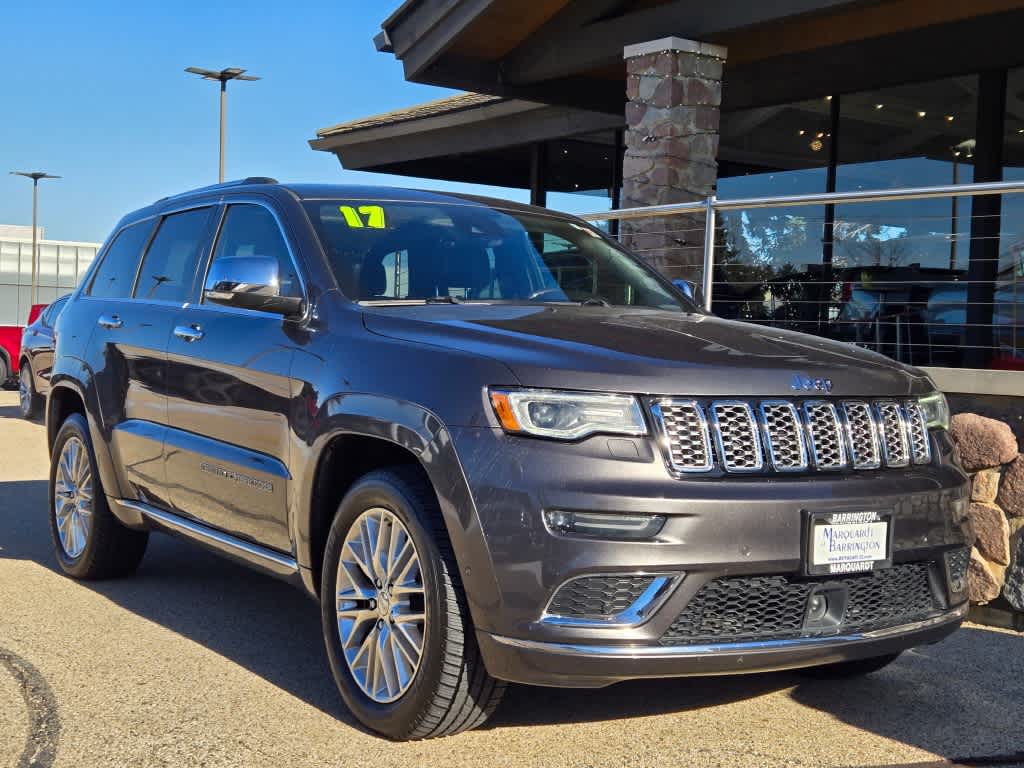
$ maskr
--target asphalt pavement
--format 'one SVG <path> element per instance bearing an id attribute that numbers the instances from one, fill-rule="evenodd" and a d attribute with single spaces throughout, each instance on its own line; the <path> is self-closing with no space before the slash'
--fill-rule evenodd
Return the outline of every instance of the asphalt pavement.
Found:
<path id="1" fill-rule="evenodd" d="M 368 733 L 354 723 L 335 692 L 321 642 L 316 606 L 293 588 L 169 537 L 154 536 L 138 574 L 126 580 L 78 583 L 59 573 L 48 534 L 46 491 L 48 468 L 43 425 L 18 419 L 14 392 L 0 392 L 0 765 L 20 768 L 140 766 L 354 766 L 614 766 L 931 766 L 954 760 L 973 765 L 1024 766 L 1024 635 L 969 624 L 942 643 L 908 652 L 889 668 L 860 680 L 841 682 L 810 681 L 788 674 L 625 683 L 595 692 L 514 687 L 490 724 L 474 732 L 427 742 L 395 744 Z"/>

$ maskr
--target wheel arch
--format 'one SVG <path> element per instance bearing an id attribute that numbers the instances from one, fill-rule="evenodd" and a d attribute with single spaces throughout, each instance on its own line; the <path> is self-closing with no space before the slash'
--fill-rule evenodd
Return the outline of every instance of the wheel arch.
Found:
<path id="1" fill-rule="evenodd" d="M 306 586 L 315 596 L 319 594 L 323 550 L 328 530 L 344 492 L 361 476 L 372 470 L 397 464 L 417 466 L 430 483 L 437 497 L 451 544 L 460 569 L 474 620 L 498 600 L 498 589 L 475 507 L 449 432 L 437 416 L 416 404 L 373 395 L 343 395 L 325 401 L 317 420 L 322 426 L 315 438 L 306 447 L 305 471 L 296 485 L 298 493 L 293 509 L 301 511 L 291 518 L 298 563 L 308 574 Z"/>

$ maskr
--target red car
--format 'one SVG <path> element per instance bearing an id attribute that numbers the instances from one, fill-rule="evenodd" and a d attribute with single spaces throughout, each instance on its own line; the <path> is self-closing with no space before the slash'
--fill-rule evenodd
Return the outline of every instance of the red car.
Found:
<path id="1" fill-rule="evenodd" d="M 0 387 L 15 379 L 19 372 L 19 363 L 23 328 L 19 326 L 0 325 Z M 33 323 L 39 315 L 48 305 L 44 304 L 32 305 L 29 314 L 27 324 Z"/>

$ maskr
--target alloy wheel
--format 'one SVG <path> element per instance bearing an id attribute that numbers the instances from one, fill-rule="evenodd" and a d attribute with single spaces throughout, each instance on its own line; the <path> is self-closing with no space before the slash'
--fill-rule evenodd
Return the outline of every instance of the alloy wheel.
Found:
<path id="1" fill-rule="evenodd" d="M 22 366 L 19 375 L 19 400 L 22 411 L 27 413 L 31 407 L 33 394 L 31 380 L 31 373 L 26 366 Z"/>
<path id="2" fill-rule="evenodd" d="M 378 704 L 396 701 L 408 690 L 415 678 L 423 652 L 426 621 L 423 580 L 418 552 L 407 528 L 392 511 L 375 506 L 363 512 L 351 525 L 343 543 L 337 571 L 336 586 L 337 623 L 342 652 L 353 678 L 365 694 Z"/>
<path id="3" fill-rule="evenodd" d="M 93 484 L 92 471 L 86 447 L 78 437 L 71 436 L 64 444 L 61 450 L 55 479 L 53 504 L 60 544 L 67 556 L 73 559 L 79 557 L 85 550 L 92 527 L 93 513 Z"/>

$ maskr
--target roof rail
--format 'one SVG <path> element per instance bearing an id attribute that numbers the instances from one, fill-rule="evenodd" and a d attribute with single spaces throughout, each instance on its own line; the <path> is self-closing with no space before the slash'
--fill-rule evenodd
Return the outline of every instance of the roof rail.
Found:
<path id="1" fill-rule="evenodd" d="M 242 179 L 234 180 L 206 186 L 193 189 L 160 198 L 156 203 L 160 203 L 169 200 L 200 193 L 215 191 L 219 189 L 227 189 L 244 185 L 267 184 L 275 184 L 280 183 L 272 177 L 258 176 L 252 176 Z"/>

